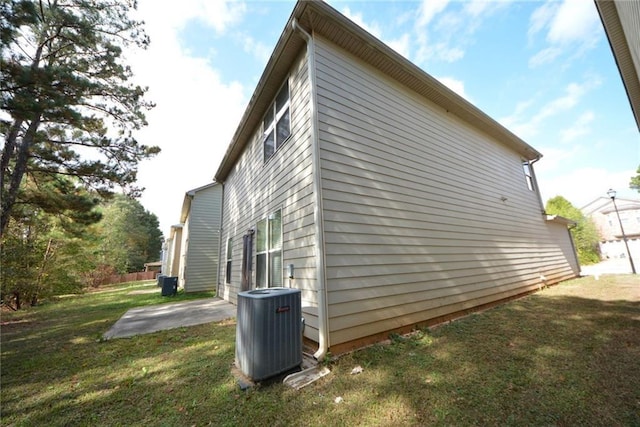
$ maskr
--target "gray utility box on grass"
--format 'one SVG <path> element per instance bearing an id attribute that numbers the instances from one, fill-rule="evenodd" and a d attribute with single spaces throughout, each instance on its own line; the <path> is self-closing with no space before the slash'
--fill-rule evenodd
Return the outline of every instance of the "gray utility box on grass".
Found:
<path id="1" fill-rule="evenodd" d="M 253 380 L 259 381 L 279 374 L 294 368 L 302 363 L 302 336 L 301 293 L 299 289 L 283 288 L 266 288 L 238 293 L 237 306 L 236 353 L 236 364 L 243 374 Z"/>
<path id="2" fill-rule="evenodd" d="M 174 296 L 177 292 L 178 281 L 178 277 L 172 276 L 164 276 L 162 279 L 162 283 L 161 296 Z"/>

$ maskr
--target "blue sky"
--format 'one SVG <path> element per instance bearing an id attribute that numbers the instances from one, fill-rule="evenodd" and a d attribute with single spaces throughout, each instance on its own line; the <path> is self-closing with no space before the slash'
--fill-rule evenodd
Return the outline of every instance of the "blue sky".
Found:
<path id="1" fill-rule="evenodd" d="M 640 135 L 594 4 L 589 0 L 539 1 L 328 1 L 329 4 L 461 95 L 544 154 L 536 169 L 543 200 L 561 194 L 579 208 L 603 194 L 612 186 L 623 197 L 640 197 L 627 186 L 640 162 Z M 148 114 L 149 126 L 138 134 L 140 142 L 162 146 L 163 152 L 156 159 L 142 163 L 139 175 L 141 185 L 147 188 L 141 202 L 160 218 L 162 230 L 167 233 L 170 225 L 178 222 L 185 191 L 210 183 L 272 50 L 296 2 L 182 0 L 178 9 L 172 1 L 140 0 L 139 17 L 146 21 L 152 44 L 148 51 L 129 54 L 138 81 L 149 87 L 149 96 L 158 106 Z"/>

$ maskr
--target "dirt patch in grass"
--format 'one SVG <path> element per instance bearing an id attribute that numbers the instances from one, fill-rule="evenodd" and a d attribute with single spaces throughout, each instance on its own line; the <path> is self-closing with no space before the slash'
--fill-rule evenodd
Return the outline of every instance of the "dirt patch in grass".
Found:
<path id="1" fill-rule="evenodd" d="M 155 303 L 155 295 L 126 295 L 133 289 L 74 297 L 3 318 L 3 322 L 19 321 L 2 328 L 2 425 L 337 425 L 640 425 L 640 279 L 634 276 L 606 276 L 570 281 L 507 304 L 430 330 L 417 331 L 409 337 L 392 336 L 390 342 L 348 354 L 329 364 L 333 373 L 298 392 L 280 384 L 262 385 L 245 392 L 240 390 L 230 370 L 234 359 L 235 322 L 229 321 L 183 328 L 125 339 L 102 342 L 98 338 L 135 300 L 138 304 Z M 355 366 L 363 367 L 361 373 L 352 375 Z"/>

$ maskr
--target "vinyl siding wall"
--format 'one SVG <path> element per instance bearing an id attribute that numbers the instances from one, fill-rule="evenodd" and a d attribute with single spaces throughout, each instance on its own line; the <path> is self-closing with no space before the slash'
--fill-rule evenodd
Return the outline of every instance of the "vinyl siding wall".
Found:
<path id="1" fill-rule="evenodd" d="M 574 243 L 568 228 L 565 224 L 548 221 L 547 225 L 550 231 L 552 241 L 555 242 L 562 251 L 573 273 L 577 276 L 580 272 L 580 268 Z"/>
<path id="2" fill-rule="evenodd" d="M 184 286 L 185 292 L 195 292 L 216 290 L 216 286 L 218 270 L 218 259 L 220 244 L 220 235 L 222 200 L 222 185 L 215 185 L 197 191 L 192 198 L 188 217 L 185 223 L 186 237 L 185 247 Z"/>
<path id="3" fill-rule="evenodd" d="M 551 232 L 544 219 L 538 193 L 527 188 L 520 155 L 505 146 L 329 43 L 317 38 L 317 79 L 319 124 L 330 338 L 331 346 L 452 313 L 528 291 L 539 286 L 541 273 L 551 282 L 575 275 L 561 248 L 551 237 Z"/>
<path id="4" fill-rule="evenodd" d="M 182 254 L 182 227 L 178 228 L 175 228 L 169 254 L 169 261 L 168 265 L 169 269 L 166 275 L 171 276 L 178 276 L 179 274 L 180 261 Z"/>
<path id="5" fill-rule="evenodd" d="M 223 298 L 235 304 L 241 284 L 242 237 L 250 229 L 255 229 L 257 222 L 278 209 L 282 209 L 283 235 L 283 269 L 289 264 L 295 265 L 295 279 L 290 283 L 283 270 L 283 285 L 302 289 L 303 316 L 306 322 L 305 335 L 314 340 L 318 339 L 315 261 L 315 237 L 311 148 L 310 109 L 310 94 L 306 56 L 304 51 L 294 63 L 290 72 L 291 137 L 265 164 L 263 153 L 263 137 L 261 129 L 256 129 L 252 139 L 224 182 L 224 202 L 220 283 Z M 233 256 L 231 284 L 225 284 L 226 254 L 226 243 L 229 236 L 233 237 Z M 252 250 L 252 287 L 255 287 L 256 242 L 255 235 Z"/>

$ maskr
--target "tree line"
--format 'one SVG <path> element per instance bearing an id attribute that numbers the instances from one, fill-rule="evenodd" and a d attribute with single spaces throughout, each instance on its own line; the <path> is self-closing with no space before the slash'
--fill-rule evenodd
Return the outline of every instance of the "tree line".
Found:
<path id="1" fill-rule="evenodd" d="M 163 240 L 157 216 L 144 209 L 140 202 L 123 195 L 117 195 L 101 203 L 93 212 L 101 218 L 97 223 L 74 228 L 65 223 L 64 216 L 49 213 L 30 206 L 26 212 L 21 209 L 22 219 L 10 221 L 3 237 L 1 281 L 0 288 L 4 304 L 17 310 L 26 304 L 35 305 L 43 298 L 61 294 L 79 292 L 88 287 L 100 285 L 109 275 L 141 271 L 145 263 L 160 260 Z"/>
<path id="2" fill-rule="evenodd" d="M 138 162 L 152 157 L 160 151 L 158 147 L 139 144 L 133 133 L 146 125 L 145 113 L 154 105 L 144 98 L 148 89 L 132 83 L 132 71 L 122 58 L 125 48 L 146 48 L 149 42 L 141 22 L 130 18 L 136 2 L 124 0 L 5 0 L 0 3 L 0 107 L 0 128 L 3 146 L 0 161 L 0 254 L 2 266 L 0 290 L 3 302 L 11 301 L 15 309 L 25 302 L 36 303 L 41 296 L 73 290 L 91 283 L 92 277 L 107 271 L 125 272 L 139 269 L 145 261 L 158 261 L 161 243 L 157 217 L 143 209 L 136 200 L 144 189 L 136 187 Z"/>

